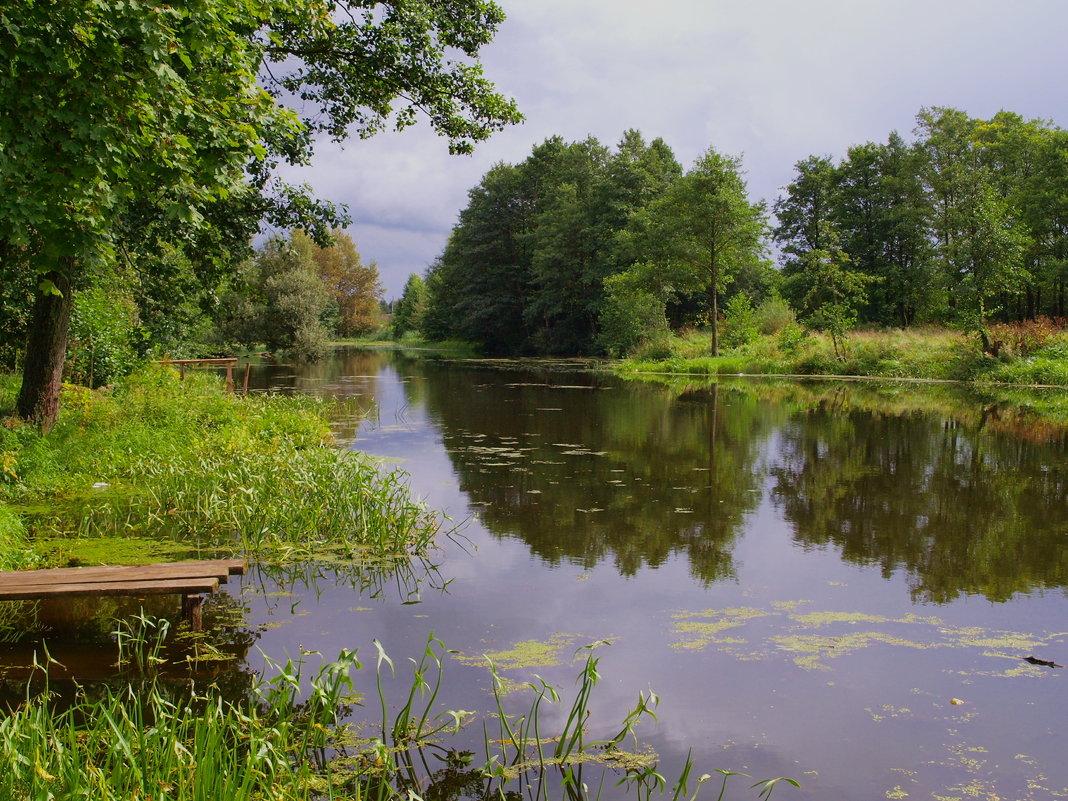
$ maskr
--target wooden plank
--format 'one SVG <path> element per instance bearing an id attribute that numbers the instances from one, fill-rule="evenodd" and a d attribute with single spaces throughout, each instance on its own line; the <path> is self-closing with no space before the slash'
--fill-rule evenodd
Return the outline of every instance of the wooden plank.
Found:
<path id="1" fill-rule="evenodd" d="M 135 581 L 149 579 L 169 579 L 215 577 L 225 583 L 229 575 L 243 574 L 247 566 L 246 559 L 229 560 L 211 560 L 124 566 L 100 566 L 0 572 L 0 587 L 7 587 L 48 582 L 59 583 L 83 583 L 91 581 Z"/>
<path id="2" fill-rule="evenodd" d="M 191 579 L 159 579 L 143 581 L 123 581 L 119 582 L 93 581 L 80 583 L 46 584 L 26 584 L 9 587 L 0 586 L 0 600 L 25 600 L 54 597 L 94 596 L 180 594 L 207 593 L 214 592 L 220 584 L 217 577 L 202 577 Z"/>

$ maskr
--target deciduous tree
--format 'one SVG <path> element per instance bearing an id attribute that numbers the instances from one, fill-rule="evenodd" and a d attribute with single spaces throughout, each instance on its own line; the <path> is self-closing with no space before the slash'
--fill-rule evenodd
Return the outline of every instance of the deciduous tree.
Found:
<path id="1" fill-rule="evenodd" d="M 520 117 L 513 103 L 493 91 L 475 58 L 504 18 L 499 6 L 487 0 L 414 1 L 368 4 L 348 0 L 209 0 L 199 3 L 167 3 L 160 0 L 12 0 L 0 7 L 0 109 L 0 253 L 39 274 L 18 413 L 47 427 L 55 417 L 73 291 L 88 265 L 112 260 L 126 211 L 149 198 L 169 217 L 191 228 L 203 227 L 212 207 L 244 196 L 273 223 L 300 224 L 319 234 L 338 218 L 301 190 L 270 183 L 273 165 L 308 160 L 316 133 L 342 139 L 351 131 L 370 136 L 392 121 L 400 128 L 413 123 L 420 108 L 456 152 L 468 152 L 475 142 Z M 299 98 L 304 117 L 285 105 L 289 98 Z"/>
<path id="2" fill-rule="evenodd" d="M 378 326 L 380 317 L 379 306 L 383 291 L 376 262 L 364 264 L 352 238 L 343 231 L 335 229 L 332 233 L 333 243 L 327 246 L 314 248 L 313 258 L 318 268 L 318 274 L 338 309 L 338 334 L 344 338 L 370 332 Z"/>
<path id="3" fill-rule="evenodd" d="M 407 331 L 419 331 L 422 327 L 423 318 L 426 312 L 427 302 L 427 293 L 426 284 L 420 275 L 412 273 L 407 280 L 401 296 L 395 307 L 391 324 L 392 331 L 394 338 L 401 339 Z"/>
<path id="4" fill-rule="evenodd" d="M 670 277 L 678 290 L 700 290 L 706 293 L 712 336 L 712 354 L 719 355 L 718 313 L 720 292 L 743 265 L 764 259 L 767 219 L 764 204 L 750 202 L 742 175 L 740 159 L 722 155 L 710 148 L 683 177 L 670 186 L 664 194 L 634 216 L 633 238 L 643 242 L 649 251 L 658 253 L 656 261 Z"/>

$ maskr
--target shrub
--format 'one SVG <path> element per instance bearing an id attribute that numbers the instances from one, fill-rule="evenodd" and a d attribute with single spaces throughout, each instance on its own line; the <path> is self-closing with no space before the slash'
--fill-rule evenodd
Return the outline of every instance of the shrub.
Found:
<path id="1" fill-rule="evenodd" d="M 1068 333 L 1065 320 L 1041 317 L 1034 320 L 1028 320 L 992 325 L 988 328 L 992 354 L 1020 357 L 1027 357 L 1044 348 L 1058 335 Z"/>
<path id="2" fill-rule="evenodd" d="M 670 353 L 670 335 L 667 329 L 664 301 L 652 293 L 633 284 L 625 273 L 605 280 L 606 296 L 599 319 L 601 331 L 598 337 L 598 343 L 609 356 L 619 357 L 638 352 L 643 354 L 641 358 L 653 359 L 666 358 Z M 648 347 L 659 352 L 667 351 L 661 356 L 655 356 L 647 351 Z"/>
<path id="3" fill-rule="evenodd" d="M 791 322 L 778 331 L 776 339 L 777 345 L 781 352 L 787 355 L 795 355 L 805 343 L 809 341 L 810 335 L 806 329 L 794 322 Z"/>
<path id="4" fill-rule="evenodd" d="M 634 358 L 643 361 L 662 361 L 672 358 L 674 351 L 673 345 L 674 341 L 670 334 L 666 331 L 661 334 L 646 340 L 634 349 Z"/>
<path id="5" fill-rule="evenodd" d="M 796 322 L 796 315 L 787 302 L 780 295 L 774 294 L 765 299 L 757 308 L 755 313 L 757 329 L 763 334 L 775 334 L 785 329 Z"/>
<path id="6" fill-rule="evenodd" d="M 71 315 L 65 373 L 70 382 L 96 388 L 109 383 L 129 373 L 137 362 L 134 341 L 137 313 L 135 303 L 123 293 L 101 287 L 92 287 L 75 293 Z"/>
<path id="7" fill-rule="evenodd" d="M 724 314 L 725 325 L 723 335 L 723 342 L 727 347 L 734 348 L 750 343 L 755 339 L 758 333 L 758 326 L 756 312 L 746 294 L 739 292 L 730 298 L 726 304 Z"/>

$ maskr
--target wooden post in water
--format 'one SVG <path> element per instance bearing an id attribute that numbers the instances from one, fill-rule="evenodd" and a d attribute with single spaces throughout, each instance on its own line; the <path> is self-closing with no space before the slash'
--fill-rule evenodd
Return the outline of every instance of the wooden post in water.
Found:
<path id="1" fill-rule="evenodd" d="M 182 618 L 189 622 L 192 631 L 202 631 L 203 627 L 203 614 L 204 596 L 197 594 L 188 594 L 182 596 Z"/>

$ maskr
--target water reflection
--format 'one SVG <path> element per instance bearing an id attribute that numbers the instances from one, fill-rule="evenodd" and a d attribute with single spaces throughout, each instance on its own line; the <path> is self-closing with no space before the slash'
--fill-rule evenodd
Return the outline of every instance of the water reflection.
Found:
<path id="1" fill-rule="evenodd" d="M 521 539 L 547 565 L 567 560 L 587 568 L 609 558 L 623 576 L 685 552 L 693 575 L 705 584 L 736 576 L 732 552 L 746 520 L 769 491 L 800 547 L 835 547 L 851 563 L 879 566 L 885 575 L 906 570 L 914 599 L 942 603 L 966 593 L 996 600 L 1068 584 L 1064 535 L 1068 527 L 1068 454 L 1062 433 L 1045 420 L 1043 442 L 1028 442 L 1015 435 L 1022 419 L 1010 411 L 962 406 L 954 417 L 922 411 L 926 404 L 946 405 L 946 389 L 874 392 L 870 387 L 821 385 L 802 392 L 776 383 L 727 381 L 705 385 L 629 388 L 604 375 L 557 376 L 554 383 L 538 383 L 517 370 L 459 371 L 448 366 L 409 359 L 397 364 L 410 406 L 423 405 L 439 432 L 463 491 L 494 535 Z"/>
<path id="2" fill-rule="evenodd" d="M 779 462 L 772 470 L 775 497 L 794 528 L 796 542 L 805 546 L 835 545 L 844 559 L 864 565 L 877 564 L 886 575 L 897 569 L 907 570 L 914 598 L 943 603 L 962 594 L 980 594 L 994 601 L 1005 601 L 1017 593 L 1064 586 L 1068 580 L 1065 534 L 1068 529 L 1068 474 L 1063 443 L 1033 444 L 933 416 L 841 409 L 832 400 L 793 418 L 782 430 Z"/>
<path id="3" fill-rule="evenodd" d="M 539 558 L 551 565 L 566 560 L 588 568 L 609 558 L 622 575 L 633 575 L 643 566 L 658 566 L 675 553 L 687 554 L 693 576 L 706 584 L 735 575 L 731 553 L 745 515 L 757 506 L 764 477 L 762 449 L 776 415 L 756 398 L 714 386 L 671 398 L 659 393 L 628 394 L 612 382 L 586 376 L 563 386 L 529 386 L 510 374 L 481 376 L 473 386 L 464 376 L 444 371 L 426 383 L 428 413 L 438 426 L 463 491 L 481 510 L 482 521 L 495 535 L 522 539 Z"/>

